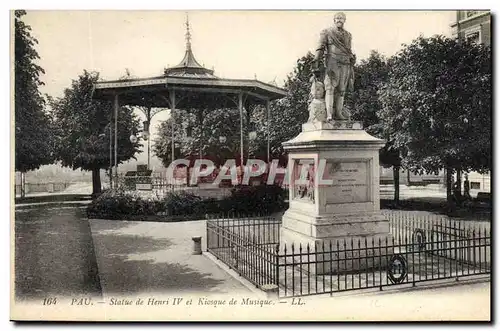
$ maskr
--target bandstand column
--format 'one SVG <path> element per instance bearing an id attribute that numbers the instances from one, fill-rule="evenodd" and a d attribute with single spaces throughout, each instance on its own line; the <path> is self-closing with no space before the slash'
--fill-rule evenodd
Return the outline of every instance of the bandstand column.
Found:
<path id="1" fill-rule="evenodd" d="M 243 127 L 243 94 L 241 91 L 239 94 L 238 105 L 238 107 L 240 115 L 240 152 L 241 168 L 243 172 L 244 160 L 244 146 Z"/>
<path id="2" fill-rule="evenodd" d="M 150 167 L 150 141 L 151 137 L 150 135 L 148 136 L 147 145 L 147 168 L 149 171 Z M 148 107 L 147 110 L 147 116 L 146 114 L 148 125 L 148 135 L 149 133 L 150 134 L 151 118 L 151 107 Z"/>
<path id="3" fill-rule="evenodd" d="M 114 158 L 115 176 L 116 180 L 115 181 L 115 186 L 118 187 L 118 114 L 119 102 L 119 98 L 118 94 L 114 94 L 114 130 L 115 128 L 114 137 Z"/>
<path id="4" fill-rule="evenodd" d="M 174 116 L 176 103 L 175 96 L 175 92 L 174 90 L 170 90 L 169 92 L 170 100 L 171 111 L 172 127 L 172 147 L 171 145 L 172 151 L 172 162 L 174 162 L 175 158 L 175 120 Z"/>
<path id="5" fill-rule="evenodd" d="M 268 100 L 266 100 L 267 121 L 267 161 L 269 167 L 270 157 L 270 101 Z"/>

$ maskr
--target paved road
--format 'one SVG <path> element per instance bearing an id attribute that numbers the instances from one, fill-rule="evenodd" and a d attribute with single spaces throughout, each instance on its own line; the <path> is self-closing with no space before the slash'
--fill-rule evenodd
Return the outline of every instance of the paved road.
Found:
<path id="1" fill-rule="evenodd" d="M 102 295 L 93 243 L 89 223 L 84 214 L 84 209 L 75 206 L 67 207 L 45 205 L 34 208 L 24 209 L 16 209 L 15 216 L 15 286 L 16 298 L 21 300 L 38 299 L 50 296 L 87 296 L 98 297 Z"/>

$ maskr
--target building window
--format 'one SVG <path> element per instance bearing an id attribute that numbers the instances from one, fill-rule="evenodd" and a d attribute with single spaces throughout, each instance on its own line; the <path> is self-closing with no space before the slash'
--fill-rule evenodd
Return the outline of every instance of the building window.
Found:
<path id="1" fill-rule="evenodd" d="M 480 182 L 472 182 L 471 181 L 470 186 L 471 184 L 470 189 L 475 189 L 479 190 L 480 188 Z"/>
<path id="2" fill-rule="evenodd" d="M 465 30 L 464 32 L 464 36 L 467 41 L 479 44 L 481 43 L 481 25 L 480 25 L 468 30 Z"/>
<path id="3" fill-rule="evenodd" d="M 479 32 L 474 32 L 466 35 L 466 39 L 467 41 L 479 44 L 480 42 L 480 36 Z"/>
<path id="4" fill-rule="evenodd" d="M 466 11 L 466 17 L 468 18 L 473 16 L 477 14 L 479 12 L 477 11 Z"/>

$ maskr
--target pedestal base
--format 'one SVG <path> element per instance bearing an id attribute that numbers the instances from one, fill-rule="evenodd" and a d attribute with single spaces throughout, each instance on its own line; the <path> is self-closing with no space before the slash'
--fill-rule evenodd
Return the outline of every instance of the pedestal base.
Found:
<path id="1" fill-rule="evenodd" d="M 352 214 L 347 215 L 313 216 L 296 211 L 288 210 L 284 215 L 280 235 L 280 246 L 282 251 L 286 250 L 287 255 L 296 254 L 293 260 L 302 270 L 315 274 L 346 273 L 354 273 L 362 271 L 375 270 L 386 267 L 388 260 L 392 254 L 392 243 L 389 231 L 389 224 L 380 213 Z M 287 262 L 292 262 L 291 256 Z"/>
<path id="2" fill-rule="evenodd" d="M 388 261 L 392 252 L 388 221 L 380 214 L 379 195 L 379 151 L 386 143 L 362 130 L 361 122 L 347 121 L 311 122 L 303 124 L 301 134 L 282 144 L 288 155 L 288 177 L 290 185 L 289 201 L 291 206 L 283 216 L 281 235 L 281 246 L 283 250 L 287 247 L 287 254 L 299 268 L 316 274 L 339 273 L 353 273 L 366 270 L 384 268 Z M 308 201 L 297 199 L 305 189 L 302 178 L 309 179 L 306 186 Z M 307 169 L 307 176 L 303 175 L 303 169 Z M 292 255 L 292 242 L 294 251 Z"/>

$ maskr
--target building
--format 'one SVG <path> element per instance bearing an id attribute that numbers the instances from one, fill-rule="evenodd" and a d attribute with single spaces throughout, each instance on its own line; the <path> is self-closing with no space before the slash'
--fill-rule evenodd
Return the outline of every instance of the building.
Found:
<path id="1" fill-rule="evenodd" d="M 480 44 L 491 45 L 491 15 L 490 11 L 466 10 L 456 11 L 456 17 L 453 23 L 450 25 L 452 30 L 452 36 L 461 40 L 469 40 Z M 468 176 L 470 182 L 471 194 L 481 191 L 484 192 L 491 192 L 491 187 L 490 174 L 480 174 L 476 172 L 472 172 L 468 174 Z"/>
<path id="2" fill-rule="evenodd" d="M 451 24 L 452 36 L 456 38 L 470 40 L 479 43 L 489 45 L 491 44 L 491 15 L 490 11 L 467 10 L 457 11 L 455 21 Z"/>

